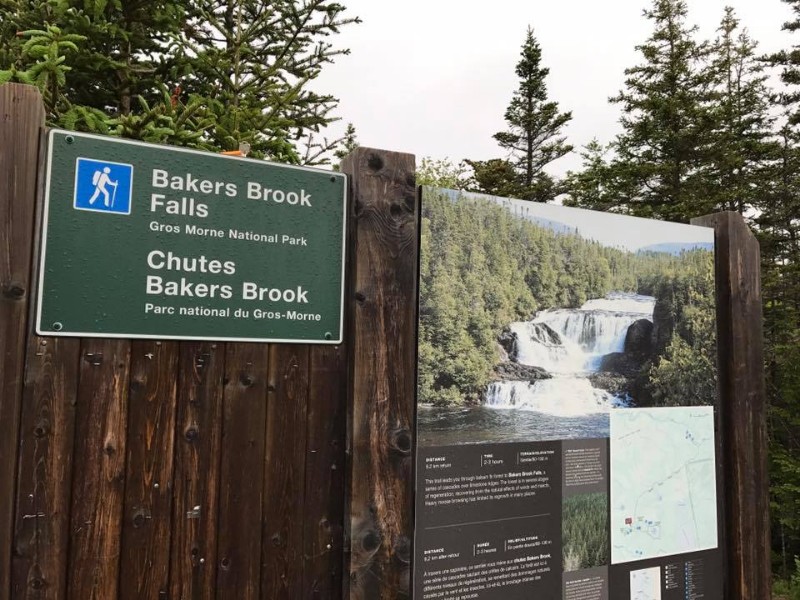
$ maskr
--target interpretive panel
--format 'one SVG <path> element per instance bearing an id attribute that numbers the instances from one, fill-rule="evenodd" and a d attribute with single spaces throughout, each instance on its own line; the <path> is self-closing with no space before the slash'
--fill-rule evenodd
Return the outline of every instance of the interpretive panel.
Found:
<path id="1" fill-rule="evenodd" d="M 341 342 L 345 219 L 345 178 L 342 174 L 99 136 L 52 130 L 49 135 L 38 305 L 37 331 L 45 335 L 336 343 Z"/>
<path id="2" fill-rule="evenodd" d="M 722 600 L 722 561 L 719 547 L 720 445 L 717 437 L 715 317 L 713 230 L 496 197 L 422 188 L 418 368 L 415 539 L 413 586 L 415 600 L 559 598 L 566 600 Z"/>

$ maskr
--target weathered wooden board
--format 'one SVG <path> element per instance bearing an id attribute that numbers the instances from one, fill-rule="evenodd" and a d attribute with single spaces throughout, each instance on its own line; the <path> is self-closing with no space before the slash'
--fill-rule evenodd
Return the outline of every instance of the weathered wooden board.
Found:
<path id="1" fill-rule="evenodd" d="M 224 397 L 223 402 L 219 508 L 217 531 L 218 545 L 217 599 L 222 600 L 247 600 L 260 598 L 262 532 L 261 519 L 263 499 L 264 458 L 266 437 L 267 389 L 269 378 L 269 346 L 252 344 L 228 344 L 226 349 Z"/>
<path id="2" fill-rule="evenodd" d="M 387 599 L 409 595 L 412 524 L 412 455 L 415 403 L 418 214 L 414 159 L 412 155 L 359 148 L 344 160 L 342 170 L 351 177 L 351 200 L 355 222 L 352 227 L 352 248 L 354 259 L 352 284 L 355 301 L 349 333 L 350 365 L 352 370 L 350 427 L 351 437 L 349 487 L 349 597 L 355 599 Z"/>
<path id="3" fill-rule="evenodd" d="M 307 414 L 307 448 L 305 470 L 304 546 L 305 566 L 302 598 L 321 599 L 334 599 L 341 597 L 344 535 L 343 521 L 345 482 L 345 441 L 342 435 L 346 427 L 346 405 L 340 400 L 346 396 L 346 347 L 313 347 L 310 352 L 309 394 Z"/>
<path id="4" fill-rule="evenodd" d="M 76 416 L 68 568 L 68 597 L 72 600 L 105 600 L 118 597 L 119 569 L 127 444 L 128 394 L 130 366 L 130 342 L 125 340 L 86 339 L 82 341 Z"/>
<path id="5" fill-rule="evenodd" d="M 12 587 L 12 598 L 62 598 L 66 590 L 66 565 L 63 559 L 67 552 L 72 478 L 72 458 L 78 374 L 79 339 L 48 339 L 30 336 L 20 439 L 19 479 L 17 488 Z"/>
<path id="6" fill-rule="evenodd" d="M 0 85 L 0 216 L 0 329 L 0 458 L 0 531 L 0 600 L 9 599 L 11 584 L 11 553 L 14 531 L 14 509 L 19 439 L 20 414 L 25 366 L 26 335 L 31 283 L 31 262 L 33 247 L 35 202 L 37 195 L 37 172 L 39 160 L 40 132 L 44 124 L 45 114 L 40 94 L 36 88 L 15 84 Z"/>
<path id="7" fill-rule="evenodd" d="M 262 523 L 263 533 L 261 576 L 261 596 L 276 599 L 302 598 L 304 558 L 303 548 L 306 445 L 306 417 L 308 398 L 309 351 L 308 346 L 293 346 L 283 345 L 271 347 L 268 391 L 267 442 L 264 479 L 265 483 Z"/>
<path id="8" fill-rule="evenodd" d="M 131 354 L 125 495 L 122 537 L 119 598 L 126 599 L 159 598 L 167 594 L 169 581 L 173 456 L 175 425 L 178 349 L 177 342 L 148 341 L 132 341 Z"/>
<path id="9" fill-rule="evenodd" d="M 215 597 L 218 491 L 222 426 L 222 402 L 225 359 L 224 346 L 212 343 L 181 343 L 178 381 L 176 447 L 173 491 L 174 511 L 170 576 L 170 598 L 182 598 L 188 600 L 211 600 Z"/>

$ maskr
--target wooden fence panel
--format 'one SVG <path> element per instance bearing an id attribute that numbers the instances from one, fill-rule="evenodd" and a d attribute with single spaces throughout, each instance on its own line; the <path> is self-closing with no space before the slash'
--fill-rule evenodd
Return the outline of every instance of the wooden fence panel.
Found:
<path id="1" fill-rule="evenodd" d="M 344 529 L 342 518 L 344 507 L 345 479 L 345 442 L 343 434 L 346 426 L 346 405 L 342 400 L 346 393 L 346 348 L 342 346 L 312 347 L 310 352 L 309 401 L 307 415 L 307 449 L 305 471 L 304 550 L 306 560 L 302 598 L 331 600 L 340 597 L 342 588 L 343 544 Z"/>
<path id="2" fill-rule="evenodd" d="M 269 346 L 261 344 L 228 344 L 226 349 L 225 372 L 225 387 L 223 403 L 218 532 L 218 551 L 217 596 L 219 600 L 254 600 L 260 597 L 261 525 L 266 428 Z"/>
<path id="3" fill-rule="evenodd" d="M 73 475 L 69 553 L 68 598 L 75 600 L 106 600 L 117 597 L 122 524 L 127 443 L 128 397 L 130 358 L 130 341 L 106 339 L 84 339 L 81 345 L 80 368 L 73 462 Z"/>
<path id="4" fill-rule="evenodd" d="M 9 600 L 11 589 L 11 550 L 13 545 L 15 497 L 20 418 L 20 405 L 22 400 L 27 324 L 31 284 L 31 262 L 33 251 L 34 211 L 37 194 L 37 171 L 39 160 L 40 132 L 44 124 L 45 114 L 40 94 L 36 88 L 15 84 L 8 84 L 0 86 L 0 237 L 0 359 L 0 421 L 2 427 L 0 434 L 0 498 L 0 600 Z"/>
<path id="5" fill-rule="evenodd" d="M 262 518 L 263 536 L 261 575 L 262 579 L 261 597 L 285 600 L 302 597 L 304 557 L 303 539 L 306 445 L 306 414 L 308 402 L 309 346 L 276 345 L 271 348 L 267 429 L 267 442 L 264 481 L 264 505 Z"/>
<path id="6" fill-rule="evenodd" d="M 12 587 L 12 598 L 63 598 L 66 590 L 66 565 L 64 561 L 68 545 L 73 450 L 80 341 L 76 339 L 48 339 L 31 335 L 28 358 L 20 434 L 19 480 L 17 489 Z"/>
<path id="7" fill-rule="evenodd" d="M 172 480 L 176 403 L 178 342 L 133 341 L 131 351 L 130 384 L 124 517 L 122 539 L 119 598 L 135 600 L 164 598 L 168 591 L 170 540 L 172 512 Z"/>
<path id="8" fill-rule="evenodd" d="M 170 581 L 171 598 L 190 600 L 214 600 L 217 562 L 216 548 L 221 437 L 222 433 L 223 380 L 225 363 L 224 345 L 205 342 L 187 342 L 181 344 L 178 380 L 176 447 L 173 491 L 174 501 Z"/>
<path id="9" fill-rule="evenodd" d="M 358 148 L 343 161 L 342 170 L 351 177 L 351 200 L 355 222 L 352 227 L 353 281 L 355 304 L 349 336 L 352 375 L 350 428 L 351 444 L 349 487 L 349 596 L 353 599 L 392 599 L 409 595 L 413 496 L 412 455 L 415 408 L 417 269 L 418 226 L 415 162 L 413 155 Z"/>

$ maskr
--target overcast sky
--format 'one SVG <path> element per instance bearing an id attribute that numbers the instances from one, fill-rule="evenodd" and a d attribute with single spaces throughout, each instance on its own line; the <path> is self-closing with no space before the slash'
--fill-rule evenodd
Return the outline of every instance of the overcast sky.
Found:
<path id="1" fill-rule="evenodd" d="M 485 159 L 504 156 L 491 136 L 504 128 L 503 114 L 518 81 L 514 72 L 528 24 L 533 28 L 543 52 L 543 65 L 551 69 L 547 82 L 550 98 L 559 102 L 562 110 L 572 110 L 573 120 L 566 131 L 569 142 L 579 148 L 596 136 L 603 143 L 610 141 L 618 130 L 618 107 L 607 100 L 621 89 L 625 68 L 641 62 L 634 46 L 648 39 L 652 24 L 642 17 L 642 10 L 651 3 L 643 0 L 406 0 L 341 0 L 350 15 L 361 17 L 363 23 L 346 27 L 333 41 L 352 52 L 324 69 L 314 88 L 339 97 L 338 116 L 356 126 L 360 145 L 414 153 L 417 157 Z M 779 0 L 689 0 L 689 22 L 699 26 L 702 38 L 713 38 L 726 5 L 732 6 L 764 53 L 786 47 L 795 39 L 780 30 L 781 24 L 792 16 L 789 8 Z M 581 161 L 575 152 L 554 165 L 555 174 L 578 167 Z"/>

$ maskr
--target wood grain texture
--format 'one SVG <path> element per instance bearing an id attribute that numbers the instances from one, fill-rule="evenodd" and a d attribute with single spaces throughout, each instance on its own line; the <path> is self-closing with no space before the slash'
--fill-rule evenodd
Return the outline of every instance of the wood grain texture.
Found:
<path id="1" fill-rule="evenodd" d="M 269 384 L 264 486 L 261 580 L 261 597 L 279 600 L 289 600 L 302 597 L 304 558 L 303 538 L 306 447 L 306 417 L 308 401 L 309 347 L 304 345 L 272 345 L 270 355 Z"/>
<path id="2" fill-rule="evenodd" d="M 168 593 L 172 507 L 172 484 L 178 351 L 178 342 L 143 341 L 132 341 L 128 411 L 127 456 L 121 554 L 119 598 L 134 600 L 163 598 Z"/>
<path id="3" fill-rule="evenodd" d="M 726 576 L 725 597 L 741 600 L 761 600 L 771 597 L 771 570 L 767 452 L 766 401 L 763 354 L 763 333 L 760 276 L 760 251 L 757 241 L 739 213 L 725 212 L 694 219 L 693 224 L 713 227 L 715 231 L 719 380 L 722 420 L 725 513 L 724 517 Z"/>
<path id="4" fill-rule="evenodd" d="M 66 591 L 66 566 L 64 558 L 67 553 L 72 475 L 72 453 L 74 441 L 75 407 L 77 399 L 79 339 L 30 337 L 20 438 L 19 480 L 17 489 L 12 586 L 12 597 L 34 599 L 63 598 Z"/>
<path id="5" fill-rule="evenodd" d="M 228 344 L 226 348 L 220 476 L 219 508 L 217 529 L 218 541 L 217 600 L 254 600 L 260 597 L 261 533 L 261 521 L 263 498 L 264 454 L 265 450 L 269 346 L 261 344 Z"/>
<path id="6" fill-rule="evenodd" d="M 350 176 L 352 212 L 355 222 L 352 228 L 353 269 L 351 302 L 352 318 L 349 334 L 352 366 L 349 425 L 351 439 L 349 475 L 349 597 L 353 599 L 391 599 L 409 596 L 413 501 L 412 461 L 415 385 L 418 219 L 414 156 L 365 148 L 358 148 L 342 162 L 342 171 Z"/>
<path id="7" fill-rule="evenodd" d="M 20 417 L 29 308 L 34 231 L 34 215 L 37 193 L 37 173 L 41 130 L 44 125 L 45 115 L 41 97 L 36 88 L 17 84 L 0 84 L 0 390 L 0 491 L 0 561 L 0 600 L 9 600 L 11 589 L 11 553 L 14 531 L 14 514 Z"/>
<path id="8" fill-rule="evenodd" d="M 80 367 L 73 462 L 73 476 L 70 529 L 68 589 L 67 598 L 74 600 L 105 600 L 117 598 L 120 548 L 124 495 L 130 354 L 130 342 L 125 340 L 84 339 L 81 346 Z"/>
<path id="9" fill-rule="evenodd" d="M 196 342 L 181 343 L 179 368 L 175 451 L 174 500 L 170 581 L 170 598 L 189 600 L 213 600 L 215 596 L 217 553 L 216 545 L 220 462 L 220 448 L 222 432 L 223 381 L 225 362 L 224 344 Z"/>
<path id="10" fill-rule="evenodd" d="M 307 414 L 307 446 L 305 471 L 304 546 L 305 563 L 302 598 L 334 600 L 341 597 L 343 557 L 345 471 L 347 368 L 347 349 L 343 346 L 314 346 L 310 351 L 309 396 Z"/>

